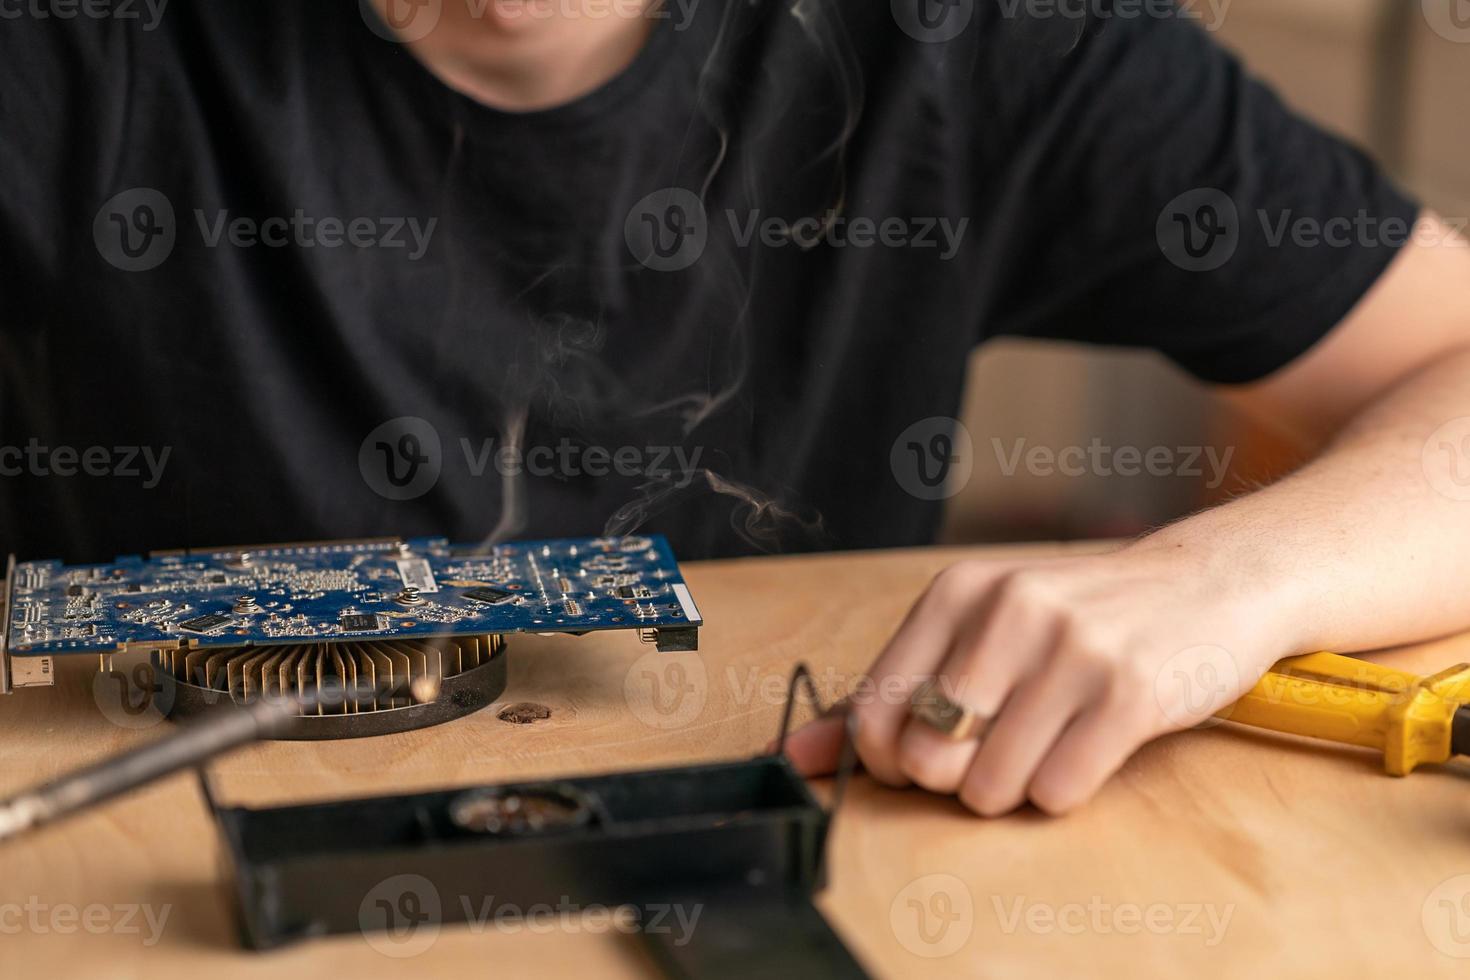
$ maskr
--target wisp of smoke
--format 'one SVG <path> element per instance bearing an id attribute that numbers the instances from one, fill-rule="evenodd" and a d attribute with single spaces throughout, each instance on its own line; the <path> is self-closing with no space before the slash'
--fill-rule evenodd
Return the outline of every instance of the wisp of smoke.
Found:
<path id="1" fill-rule="evenodd" d="M 683 492 L 700 486 L 734 501 L 730 517 L 730 526 L 742 540 L 764 553 L 779 551 L 785 532 L 794 529 L 812 540 L 821 540 L 826 534 L 820 515 L 808 520 L 755 488 L 721 476 L 705 467 L 685 474 L 677 481 L 671 479 L 650 481 L 642 486 L 638 497 L 619 508 L 604 525 L 604 535 L 613 536 L 631 534 L 668 506 Z"/>
<path id="2" fill-rule="evenodd" d="M 724 294 L 731 314 L 728 342 L 721 358 L 724 375 L 704 388 L 646 401 L 646 393 L 616 374 L 600 355 L 605 335 L 602 325 L 557 315 L 541 317 L 530 332 L 532 349 L 506 359 L 508 373 L 501 401 L 506 406 L 498 429 L 503 445 L 516 453 L 523 451 L 531 405 L 548 409 L 553 424 L 577 424 L 587 419 L 677 419 L 686 437 L 731 402 L 745 386 L 749 371 L 748 305 L 758 286 L 750 269 L 712 248 L 704 257 L 705 286 Z M 830 161 L 834 172 L 831 198 L 813 210 L 823 224 L 837 220 L 847 206 L 847 150 L 861 118 L 865 98 L 861 72 L 842 23 L 839 0 L 752 0 L 730 3 L 724 8 L 714 44 L 700 71 L 695 94 L 701 113 L 715 134 L 717 151 L 705 171 L 698 194 L 706 202 L 722 172 L 734 164 L 741 172 L 722 176 L 759 200 L 755 182 L 761 152 L 747 146 L 744 153 L 732 152 L 731 121 L 723 116 L 725 86 L 738 84 L 732 51 L 752 27 L 752 19 L 787 15 L 816 51 L 845 107 L 832 139 L 810 162 Z M 782 535 L 795 530 L 814 540 L 826 537 L 820 516 L 808 520 L 756 488 L 705 469 L 647 481 L 638 488 L 637 497 L 616 510 L 606 523 L 606 534 L 630 534 L 692 486 L 732 501 L 730 525 L 742 540 L 761 551 L 779 551 Z M 529 526 L 528 500 L 520 468 L 503 477 L 500 519 L 482 544 L 487 549 Z M 826 232 L 798 245 L 814 248 Z M 462 137 L 457 135 L 454 158 Z"/>

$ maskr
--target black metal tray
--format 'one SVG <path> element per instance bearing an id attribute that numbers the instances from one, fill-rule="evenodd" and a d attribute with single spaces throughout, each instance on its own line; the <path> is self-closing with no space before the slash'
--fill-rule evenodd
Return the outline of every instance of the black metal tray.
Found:
<path id="1" fill-rule="evenodd" d="M 688 936 L 648 928 L 641 932 L 670 976 L 708 977 L 749 976 L 863 977 L 864 973 L 811 903 L 824 884 L 824 852 L 835 809 L 852 764 L 850 751 L 834 794 L 834 811 L 824 810 L 781 750 L 792 710 L 788 702 L 776 753 L 735 762 L 258 809 L 220 806 L 202 781 L 234 866 L 242 941 L 259 950 L 317 935 L 358 932 L 402 914 L 442 924 L 464 922 L 488 900 L 525 909 L 573 902 L 579 906 L 631 907 L 641 923 L 676 902 L 698 909 L 699 918 Z M 435 901 L 374 912 L 375 889 L 397 876 L 411 876 Z M 791 684 L 795 685 L 810 676 L 800 667 Z"/>

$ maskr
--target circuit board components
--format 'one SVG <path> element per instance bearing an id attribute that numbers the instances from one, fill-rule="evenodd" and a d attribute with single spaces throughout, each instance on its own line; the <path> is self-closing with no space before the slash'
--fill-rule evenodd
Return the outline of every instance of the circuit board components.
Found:
<path id="1" fill-rule="evenodd" d="M 507 634 L 632 630 L 662 650 L 696 650 L 701 617 L 666 539 L 642 535 L 508 543 L 486 549 L 452 545 L 442 539 L 380 540 L 229 549 L 123 558 L 104 564 L 67 565 L 57 561 L 12 562 L 6 578 L 0 690 L 50 683 L 54 657 L 97 653 L 105 665 L 118 654 L 146 653 L 160 670 L 179 684 L 182 704 L 203 690 L 240 702 L 279 691 L 297 694 L 331 682 L 352 685 L 425 679 L 450 682 L 476 672 L 505 674 L 500 656 Z M 339 709 L 344 714 L 410 706 L 348 702 Z"/>

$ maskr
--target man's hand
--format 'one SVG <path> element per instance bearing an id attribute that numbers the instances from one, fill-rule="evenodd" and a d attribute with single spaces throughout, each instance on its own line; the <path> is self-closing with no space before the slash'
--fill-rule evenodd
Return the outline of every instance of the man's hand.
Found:
<path id="1" fill-rule="evenodd" d="M 1180 522 L 1115 554 L 1027 565 L 963 563 L 937 578 L 872 668 L 873 684 L 859 706 L 859 755 L 876 779 L 897 785 L 908 781 L 959 797 L 979 814 L 1003 814 L 1029 799 L 1049 812 L 1063 812 L 1087 800 L 1136 747 L 1156 735 L 1196 723 L 1236 699 L 1282 656 L 1321 650 L 1351 652 L 1401 644 L 1465 629 L 1470 623 L 1470 479 L 1470 243 L 1427 214 L 1418 236 L 1343 323 L 1311 351 L 1261 383 L 1229 392 L 1245 407 L 1320 444 L 1332 440 L 1314 463 L 1266 489 Z M 937 673 L 948 697 L 995 719 L 982 741 L 958 745 L 908 718 L 905 693 Z M 832 768 L 841 728 L 829 720 L 806 727 L 787 744 L 798 765 L 811 774 Z"/>
<path id="2" fill-rule="evenodd" d="M 973 561 L 953 565 L 936 578 L 873 666 L 862 696 L 854 698 L 859 758 L 874 777 L 891 786 L 914 783 L 933 792 L 955 794 L 976 813 L 1000 816 L 1029 800 L 1049 813 L 1062 813 L 1086 801 L 1141 743 L 1166 732 L 1195 725 L 1234 701 L 1295 644 L 1284 594 L 1268 595 L 1249 567 L 1230 567 L 1170 541 L 1148 539 L 1116 553 L 1026 564 Z M 981 739 L 956 743 L 908 714 L 908 696 L 924 681 L 937 675 L 945 696 L 992 720 Z M 803 728 L 787 744 L 796 765 L 808 773 L 831 771 L 842 736 L 842 724 L 831 718 Z"/>

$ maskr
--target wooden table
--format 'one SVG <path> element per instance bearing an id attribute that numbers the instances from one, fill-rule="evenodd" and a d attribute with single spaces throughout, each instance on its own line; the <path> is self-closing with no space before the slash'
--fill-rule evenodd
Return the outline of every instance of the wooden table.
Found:
<path id="1" fill-rule="evenodd" d="M 1470 770 L 1454 765 L 1399 780 L 1382 775 L 1372 755 L 1224 727 L 1171 736 L 1144 749 L 1085 811 L 1058 821 L 1027 812 L 989 823 L 969 816 L 953 801 L 855 780 L 832 840 L 832 884 L 819 903 L 850 946 L 877 976 L 991 977 L 1252 975 L 1265 968 L 1280 976 L 1464 975 L 1470 950 L 1470 876 L 1470 829 Z M 851 685 L 931 575 L 962 552 L 934 551 L 723 562 L 691 566 L 688 577 L 707 620 L 699 654 L 663 660 L 629 636 L 515 639 L 506 702 L 535 701 L 552 709 L 550 719 L 523 726 L 500 721 L 494 709 L 426 732 L 341 743 L 276 743 L 245 751 L 216 766 L 217 789 L 226 802 L 262 804 L 739 757 L 757 752 L 776 732 L 785 680 L 794 662 L 807 660 L 828 697 Z M 427 950 L 409 960 L 386 955 L 358 935 L 324 939 L 266 955 L 235 948 L 216 840 L 193 779 L 181 775 L 104 809 L 0 849 L 0 972 L 12 977 L 167 978 L 317 976 L 637 977 L 650 972 L 639 942 L 614 932 L 446 927 Z M 63 668 L 55 689 L 23 691 L 0 703 L 0 793 L 153 735 L 119 727 L 97 712 L 91 661 Z M 1470 643 L 1457 639 L 1384 656 L 1385 661 L 1423 672 L 1470 658 Z M 684 699 L 656 683 L 676 661 L 684 667 Z M 148 919 L 113 907 L 140 904 L 165 921 L 154 945 Z"/>

